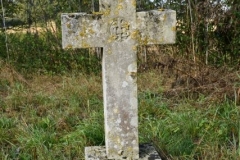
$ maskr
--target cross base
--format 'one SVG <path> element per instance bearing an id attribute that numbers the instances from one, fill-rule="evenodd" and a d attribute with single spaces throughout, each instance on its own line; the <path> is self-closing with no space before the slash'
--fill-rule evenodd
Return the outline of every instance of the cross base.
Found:
<path id="1" fill-rule="evenodd" d="M 106 148 L 103 146 L 94 146 L 92 147 L 85 147 L 85 160 L 108 160 L 106 153 Z M 148 144 L 140 144 L 139 147 L 139 160 L 161 160 L 161 159 L 158 153 L 153 146 L 154 145 Z M 128 159 L 123 157 L 122 159 Z"/>

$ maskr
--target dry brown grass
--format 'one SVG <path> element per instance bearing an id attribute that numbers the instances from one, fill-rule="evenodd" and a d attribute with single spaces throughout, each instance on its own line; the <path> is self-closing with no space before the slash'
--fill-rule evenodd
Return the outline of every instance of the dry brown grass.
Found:
<path id="1" fill-rule="evenodd" d="M 18 28 L 14 27 L 16 28 L 10 28 L 6 30 L 8 31 L 5 31 L 9 34 L 20 33 L 25 33 L 23 34 L 30 33 L 39 33 L 49 31 L 53 33 L 56 33 L 57 31 L 56 23 L 54 21 L 50 21 L 45 24 L 47 25 L 43 27 L 41 26 L 36 26 L 32 25 L 30 28 Z"/>
<path id="2" fill-rule="evenodd" d="M 29 84 L 25 78 L 19 73 L 10 65 L 0 60 L 0 76 L 2 81 L 3 79 L 8 82 L 11 86 L 17 81 L 21 82 L 25 84 L 29 85 Z"/>
<path id="3" fill-rule="evenodd" d="M 0 159 L 7 155 L 13 155 L 11 152 L 16 150 L 15 146 L 19 146 L 22 158 L 38 156 L 42 156 L 46 159 L 81 159 L 84 154 L 84 147 L 88 145 L 100 145 L 103 141 L 103 127 L 102 81 L 100 75 L 73 74 L 55 75 L 32 73 L 27 75 L 23 75 L 15 70 L 10 65 L 0 61 L 0 103 L 1 105 L 0 110 L 2 118 L 0 122 L 4 124 L 0 131 L 0 143 L 3 148 L 0 154 Z M 197 81 L 200 73 L 190 72 L 191 67 L 188 68 L 184 60 L 178 59 L 174 59 L 174 61 L 183 62 L 185 68 L 188 72 L 176 72 L 174 64 L 171 72 L 168 67 L 152 69 L 141 71 L 138 76 L 139 100 L 140 138 L 146 141 L 154 140 L 158 148 L 163 149 L 163 155 L 172 159 L 233 159 L 237 156 L 238 131 L 238 111 L 235 106 L 230 103 L 216 104 L 217 100 L 210 103 L 204 107 L 195 107 L 203 104 L 202 99 L 198 100 L 194 100 L 195 104 L 191 104 L 191 98 L 181 98 L 180 94 L 188 93 L 192 93 L 194 89 L 201 88 L 200 93 L 220 91 L 217 87 L 223 88 L 239 82 L 235 75 L 235 71 L 229 74 L 227 69 L 223 69 L 218 72 L 216 68 L 206 67 L 209 71 L 213 72 L 215 76 L 206 75 L 204 83 L 199 86 L 183 83 L 173 86 L 172 83 L 176 83 L 176 74 L 188 77 L 190 80 L 192 75 Z M 214 90 L 208 88 L 204 89 L 203 85 L 215 85 Z M 213 81 L 214 77 L 222 75 L 217 81 Z M 193 148 L 184 145 L 185 143 L 193 145 Z M 15 125 L 7 127 L 9 121 Z M 239 94 L 239 89 L 236 88 L 236 94 Z M 215 94 L 210 97 L 220 97 Z M 226 81 L 223 86 L 220 82 Z M 186 150 L 189 155 L 184 154 Z M 190 84 L 196 81 L 189 81 Z M 178 66 L 178 70 L 183 69 Z M 226 94 L 221 91 L 221 95 Z M 169 94 L 174 91 L 175 94 Z M 210 99 L 204 100 L 210 102 Z M 173 108 L 173 102 L 176 107 Z M 205 94 L 206 97 L 211 95 Z"/>
<path id="4" fill-rule="evenodd" d="M 218 68 L 198 62 L 194 62 L 181 57 L 175 54 L 171 54 L 174 51 L 169 47 L 163 47 L 153 46 L 147 48 L 146 55 L 139 55 L 140 62 L 139 69 L 140 72 L 146 72 L 153 73 L 151 76 L 151 82 L 156 88 L 150 85 L 148 86 L 147 79 L 148 77 L 145 78 L 145 85 L 150 87 L 153 92 L 158 88 L 162 88 L 166 97 L 175 99 L 178 98 L 187 98 L 187 97 L 198 98 L 199 95 L 204 95 L 210 100 L 208 101 L 223 102 L 226 98 L 237 101 L 235 102 L 239 104 L 240 76 L 239 78 L 240 71 L 238 70 L 239 66 L 235 66 L 235 68 L 231 68 L 223 66 Z M 161 86 L 160 84 L 156 85 L 154 81 L 158 82 L 161 81 Z M 170 54 L 165 54 L 165 52 L 170 53 Z M 140 78 L 139 82 L 142 83 Z"/>

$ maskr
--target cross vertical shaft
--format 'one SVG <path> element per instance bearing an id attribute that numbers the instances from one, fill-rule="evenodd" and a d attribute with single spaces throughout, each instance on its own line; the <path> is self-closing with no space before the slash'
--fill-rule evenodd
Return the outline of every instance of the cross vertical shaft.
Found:
<path id="1" fill-rule="evenodd" d="M 81 13 L 62 14 L 62 32 L 63 48 L 80 48 L 103 47 L 102 75 L 103 79 L 104 109 L 105 136 L 106 150 L 99 147 L 92 148 L 88 147 L 85 148 L 86 153 L 86 159 L 90 160 L 99 159 L 139 159 L 138 128 L 137 84 L 137 45 L 164 44 L 171 44 L 175 42 L 176 20 L 176 12 L 171 10 L 157 10 L 136 12 L 136 0 L 100 0 L 100 12 L 91 14 Z M 97 156 L 95 150 L 100 150 L 103 155 Z"/>
<path id="2" fill-rule="evenodd" d="M 104 21 L 110 23 L 109 34 L 106 39 L 106 43 L 104 47 L 103 64 L 102 62 L 103 70 L 103 81 L 104 103 L 105 131 L 105 135 L 106 151 L 109 159 L 119 159 L 125 157 L 133 159 L 138 159 L 139 148 L 138 147 L 138 124 L 137 93 L 137 86 L 136 82 L 137 80 L 136 73 L 137 75 L 136 52 L 136 41 L 130 37 L 135 28 L 136 22 L 136 15 L 135 0 L 127 1 L 118 0 L 112 1 L 102 0 L 100 3 L 101 11 L 104 15 Z"/>

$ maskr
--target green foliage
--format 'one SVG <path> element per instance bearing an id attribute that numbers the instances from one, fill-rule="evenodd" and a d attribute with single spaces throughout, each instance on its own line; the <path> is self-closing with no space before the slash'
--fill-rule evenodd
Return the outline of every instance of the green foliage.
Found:
<path id="1" fill-rule="evenodd" d="M 7 58 L 6 45 L 4 44 L 6 44 L 5 40 L 5 36 L 1 31 L 0 34 L 0 54 L 3 59 L 6 59 Z"/>
<path id="2" fill-rule="evenodd" d="M 90 145 L 104 145 L 103 120 L 103 109 L 101 83 L 100 78 L 90 74 L 99 73 L 101 67 L 100 60 L 89 50 L 61 50 L 60 13 L 82 11 L 90 13 L 93 9 L 90 1 L 84 0 L 80 6 L 79 1 L 46 1 L 26 1 L 20 0 L 16 3 L 8 3 L 4 0 L 7 16 L 16 17 L 29 25 L 15 32 L 7 34 L 7 42 L 5 32 L 0 32 L 0 58 L 6 60 L 9 54 L 9 61 L 19 72 L 28 73 L 30 85 L 2 77 L 0 79 L 0 159 L 84 159 L 84 147 Z M 153 87 L 158 94 L 152 94 L 148 89 L 140 90 L 139 97 L 139 129 L 141 142 L 153 142 L 163 156 L 173 159 L 238 159 L 240 155 L 240 132 L 239 109 L 236 102 L 227 101 L 222 104 L 210 103 L 203 103 L 207 100 L 201 97 L 197 100 L 183 99 L 173 103 L 161 96 L 161 84 L 158 78 L 155 83 L 149 82 L 149 77 L 153 78 L 155 74 L 150 74 L 144 83 Z M 180 54 L 187 58 L 192 59 L 193 52 L 200 59 L 214 65 L 239 64 L 239 42 L 239 2 L 235 0 L 229 0 L 225 1 L 230 8 L 225 13 L 221 8 L 222 4 L 219 4 L 220 8 L 202 1 L 192 1 L 170 0 L 163 4 L 161 0 L 156 0 L 152 2 L 141 0 L 138 10 L 150 10 L 154 8 L 171 8 L 177 11 L 178 21 L 176 54 Z M 54 21 L 57 25 L 54 32 L 46 26 L 50 21 Z M 207 27 L 205 21 L 210 15 L 220 15 L 214 17 Z M 45 31 L 30 32 L 32 26 L 40 27 Z M 95 11 L 99 2 L 95 1 Z M 9 47 L 9 53 L 6 50 L 6 43 Z M 5 68 L 0 63 L 1 71 Z M 65 76 L 58 77 L 57 73 Z M 9 74 L 9 69 L 4 72 Z M 79 72 L 84 73 L 79 76 Z"/>
<path id="3" fill-rule="evenodd" d="M 0 84 L 0 145 L 1 146 L 0 159 L 82 159 L 84 156 L 84 146 L 104 145 L 103 106 L 102 97 L 101 80 L 100 76 L 90 75 L 64 74 L 64 76 L 36 75 L 34 73 L 29 81 L 30 85 L 17 82 L 10 83 L 8 77 L 1 77 Z M 162 156 L 173 159 L 236 159 L 240 156 L 239 144 L 240 133 L 239 108 L 235 103 L 227 100 L 221 104 L 210 102 L 202 96 L 197 99 L 175 99 L 171 102 L 172 99 L 167 99 L 162 96 L 161 81 L 155 73 L 140 73 L 144 83 L 140 83 L 139 102 L 139 122 L 140 142 L 152 142 L 159 150 Z M 143 86 L 147 87 L 151 86 L 155 88 L 156 95 Z M 148 81 L 150 76 L 153 81 Z M 5 87 L 1 91 L 1 86 Z M 3 64 L 0 68 L 4 68 Z"/>
<path id="4" fill-rule="evenodd" d="M 19 27 L 23 27 L 21 32 L 11 34 L 6 42 L 4 33 L 0 32 L 0 57 L 7 58 L 5 43 L 9 44 L 11 62 L 24 70 L 29 70 L 43 72 L 58 73 L 73 70 L 79 70 L 83 72 L 99 72 L 99 61 L 95 56 L 88 54 L 88 50 L 68 51 L 61 50 L 61 31 L 60 14 L 80 11 L 89 13 L 99 10 L 99 3 L 97 0 L 91 1 L 84 0 L 64 1 L 49 0 L 37 1 L 27 1 L 19 0 L 7 2 L 3 1 L 6 9 L 7 19 L 8 23 L 13 23 Z M 228 64 L 231 65 L 239 65 L 240 46 L 239 33 L 240 28 L 239 19 L 239 1 L 234 0 L 218 1 L 196 1 L 190 0 L 186 1 L 176 0 L 169 0 L 165 1 L 159 0 L 155 0 L 152 2 L 148 0 L 137 0 L 137 10 L 141 11 L 161 8 L 177 10 L 177 43 L 173 46 L 177 52 L 172 54 L 179 54 L 188 59 L 199 60 L 208 64 L 219 66 Z M 32 27 L 40 27 L 47 32 L 21 34 Z M 48 25 L 52 22 L 56 23 L 55 32 L 53 33 Z"/>
<path id="5" fill-rule="evenodd" d="M 18 3 L 16 3 L 12 0 L 2 0 L 5 11 L 6 18 L 7 17 L 12 17 L 14 14 L 15 13 L 17 12 L 19 8 L 17 4 Z M 2 16 L 0 16 L 0 20 L 2 21 Z M 2 5 L 0 1 L 0 7 Z"/>
<path id="6" fill-rule="evenodd" d="M 227 157 L 234 159 L 239 156 L 238 146 L 239 144 L 240 122 L 238 117 L 239 115 L 239 108 L 232 103 L 227 101 L 223 104 L 218 104 L 197 108 L 185 101 L 181 104 L 177 105 L 177 107 L 172 109 L 168 105 L 163 103 L 164 100 L 161 97 L 140 99 L 140 129 L 141 141 L 151 141 L 161 150 L 160 152 L 164 155 L 169 155 L 174 159 L 191 159 L 207 157 L 209 156 L 209 159 L 213 159 L 221 152 L 217 145 L 220 145 L 230 152 L 221 153 L 224 154 L 217 158 L 219 159 L 223 159 Z M 211 153 L 205 153 L 204 149 L 212 148 L 216 151 L 208 151 Z M 199 102 L 203 100 L 199 100 Z"/>
<path id="7" fill-rule="evenodd" d="M 48 33 L 36 34 L 22 34 L 20 33 L 10 34 L 9 37 L 11 45 L 10 46 L 10 62 L 19 70 L 24 72 L 55 73 L 63 73 L 73 71 L 88 73 L 98 73 L 101 68 L 100 64 L 100 60 L 93 54 L 88 51 L 90 50 L 72 50 L 64 51 L 58 41 L 61 41 L 51 33 L 47 32 Z M 4 50 L 0 53 L 0 55 L 3 59 L 7 57 L 5 49 L 5 46 L 0 48 Z M 4 41 L 4 38 L 2 34 L 1 40 Z M 5 44 L 4 42 L 0 44 Z"/>
<path id="8" fill-rule="evenodd" d="M 88 145 L 99 145 L 104 144 L 103 127 L 103 117 L 102 98 L 99 93 L 100 84 L 97 88 L 93 87 L 92 89 L 86 88 L 87 82 L 91 83 L 91 86 L 99 80 L 80 75 L 76 77 L 52 78 L 48 75 L 46 79 L 37 78 L 33 80 L 36 85 L 32 86 L 26 86 L 20 83 L 15 83 L 11 86 L 9 86 L 8 94 L 6 97 L 0 93 L 2 100 L 0 103 L 0 146 L 1 146 L 0 159 L 82 159 L 84 156 L 84 147 Z M 59 82 L 58 90 L 57 88 L 56 91 L 52 85 L 46 87 L 46 82 L 49 82 L 53 84 Z M 37 90 L 38 86 L 43 89 L 43 91 Z M 2 78 L 2 81 L 9 81 L 6 79 Z M 3 108 L 3 102 L 5 107 Z"/>

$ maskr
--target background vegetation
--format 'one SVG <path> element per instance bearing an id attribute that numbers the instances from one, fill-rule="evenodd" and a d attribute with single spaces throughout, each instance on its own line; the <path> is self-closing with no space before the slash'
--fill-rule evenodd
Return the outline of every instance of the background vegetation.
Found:
<path id="1" fill-rule="evenodd" d="M 217 66 L 226 65 L 239 65 L 239 50 L 240 42 L 239 38 L 240 34 L 240 15 L 239 10 L 240 2 L 237 0 L 188 0 L 184 1 L 180 0 L 154 0 L 153 2 L 146 0 L 138 0 L 137 10 L 148 10 L 158 8 L 173 9 L 177 11 L 178 26 L 177 45 L 174 46 L 175 50 L 174 54 L 181 55 L 186 58 L 195 62 L 199 61 Z M 61 29 L 60 20 L 60 14 L 64 12 L 77 12 L 82 11 L 90 13 L 98 10 L 98 1 L 94 0 L 90 1 L 84 0 L 60 1 L 52 0 L 44 0 L 40 1 L 34 0 L 3 0 L 5 19 L 5 26 L 14 30 L 26 30 L 28 34 L 20 35 L 12 34 L 8 35 L 8 39 L 6 43 L 3 31 L 0 35 L 1 42 L 1 57 L 5 58 L 7 57 L 16 64 L 21 64 L 23 59 L 27 59 L 31 56 L 25 54 L 31 54 L 38 59 L 37 67 L 39 67 L 46 57 L 52 57 L 52 61 L 58 61 L 62 62 L 62 58 L 66 58 L 66 52 L 61 50 L 61 37 L 60 33 Z M 54 55 L 49 56 L 49 49 L 54 49 Z M 68 68 L 70 64 L 63 63 L 64 67 Z M 33 43 L 36 45 L 22 45 L 21 42 L 26 44 Z M 8 43 L 8 54 L 6 51 L 5 44 Z M 39 27 L 41 27 L 44 32 L 39 33 Z M 3 15 L 0 19 L 3 23 Z M 51 68 L 54 66 L 48 66 Z"/>
<path id="2" fill-rule="evenodd" d="M 138 52 L 139 61 L 138 65 L 139 73 L 138 77 L 139 91 L 139 130 L 141 143 L 152 142 L 158 150 L 163 159 L 240 159 L 240 121 L 239 117 L 240 91 L 240 0 L 157 0 L 153 1 L 143 0 L 137 0 L 137 11 L 156 9 L 156 8 L 173 9 L 177 11 L 177 41 L 176 45 L 152 46 L 139 46 Z M 104 145 L 102 88 L 101 81 L 101 54 L 98 49 L 62 50 L 61 45 L 61 33 L 60 14 L 64 12 L 77 12 L 81 11 L 90 13 L 98 10 L 98 1 L 76 0 L 69 1 L 55 0 L 1 0 L 0 27 L 0 159 L 84 159 L 84 146 L 97 145 Z"/>

